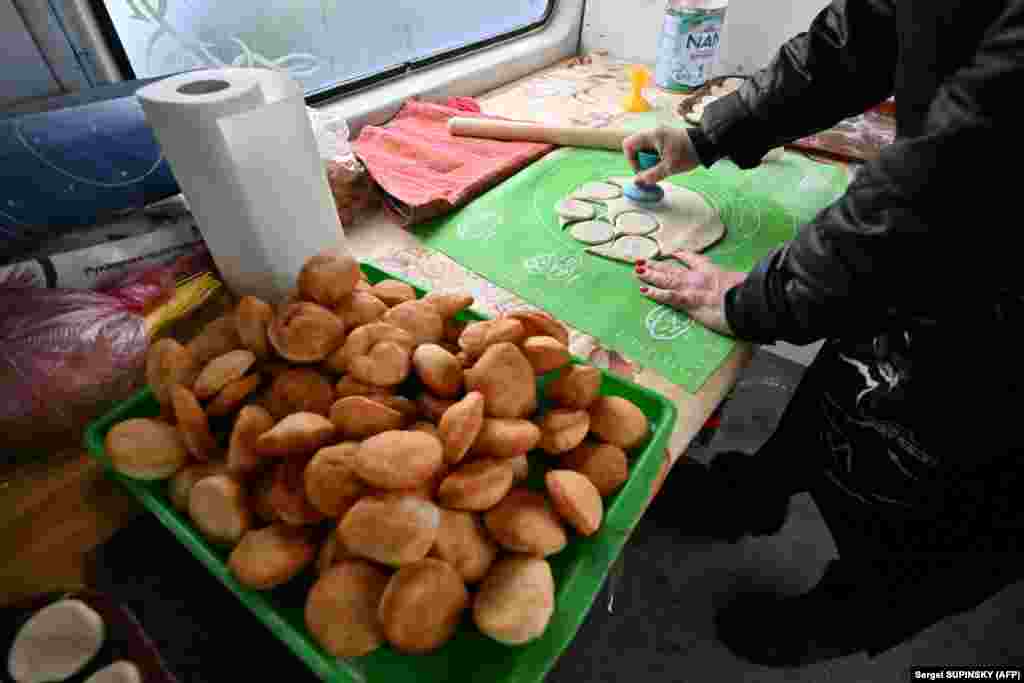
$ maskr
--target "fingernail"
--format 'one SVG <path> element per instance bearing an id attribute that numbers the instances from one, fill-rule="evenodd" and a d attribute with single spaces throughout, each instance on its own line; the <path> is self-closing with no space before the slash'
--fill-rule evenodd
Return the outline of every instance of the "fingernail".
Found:
<path id="1" fill-rule="evenodd" d="M 645 268 L 639 266 L 635 269 L 638 274 L 642 274 L 645 273 Z"/>
<path id="2" fill-rule="evenodd" d="M 649 289 L 645 287 L 641 287 L 639 291 L 643 294 L 647 294 L 648 290 Z"/>
<path id="3" fill-rule="evenodd" d="M 638 266 L 643 266 L 646 264 L 646 260 L 642 259 L 641 259 L 636 262 L 637 267 Z"/>

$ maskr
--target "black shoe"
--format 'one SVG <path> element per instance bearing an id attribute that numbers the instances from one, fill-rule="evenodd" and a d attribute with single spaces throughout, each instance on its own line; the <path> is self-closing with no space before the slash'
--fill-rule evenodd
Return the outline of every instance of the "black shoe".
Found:
<path id="1" fill-rule="evenodd" d="M 700 536 L 733 542 L 747 535 L 770 535 L 778 532 L 785 522 L 791 491 L 784 486 L 784 482 L 773 481 L 752 464 L 755 457 L 738 452 L 727 452 L 716 455 L 709 466 L 685 458 L 674 466 L 648 510 L 649 516 L 663 523 L 675 526 L 688 535 Z"/>
<path id="2" fill-rule="evenodd" d="M 779 667 L 797 667 L 858 653 L 867 650 L 873 623 L 867 618 L 872 609 L 861 599 L 852 580 L 846 576 L 841 561 L 833 561 L 819 583 L 807 593 L 792 598 L 768 594 L 747 594 L 739 596 L 715 615 L 716 636 L 735 656 L 757 665 Z"/>

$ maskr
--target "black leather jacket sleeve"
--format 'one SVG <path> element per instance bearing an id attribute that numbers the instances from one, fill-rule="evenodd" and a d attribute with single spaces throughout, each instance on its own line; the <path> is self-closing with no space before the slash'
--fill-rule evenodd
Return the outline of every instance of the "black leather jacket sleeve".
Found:
<path id="1" fill-rule="evenodd" d="M 987 263 L 963 261 L 965 246 L 1001 233 L 1017 220 L 1007 221 L 1007 195 L 1013 196 L 1020 175 L 994 162 L 1001 158 L 1016 165 L 1022 149 L 1018 105 L 1013 104 L 1024 86 L 1024 2 L 1013 2 L 987 27 L 976 50 L 942 81 L 923 116 L 921 130 L 884 148 L 878 160 L 865 164 L 845 195 L 804 226 L 793 241 L 760 261 L 743 284 L 733 288 L 726 297 L 726 318 L 738 338 L 764 343 L 783 340 L 801 344 L 816 340 L 880 331 L 896 318 L 913 317 L 915 306 L 958 307 L 957 297 L 982 297 L 1008 269 L 996 267 L 1001 249 L 987 250 Z M 860 56 L 865 47 L 855 37 L 867 34 L 872 43 L 886 39 L 881 5 L 852 1 L 834 4 L 819 17 L 811 33 L 790 43 L 771 67 L 723 108 L 706 110 L 714 115 L 705 131 L 720 153 L 745 164 L 779 141 L 817 128 L 836 117 L 877 101 L 891 88 L 880 64 Z M 869 63 L 869 74 L 852 77 L 846 66 Z M 842 95 L 831 82 L 846 80 L 841 90 L 860 92 Z M 872 26 L 857 28 L 855 21 L 868 21 Z"/>
<path id="2" fill-rule="evenodd" d="M 770 65 L 748 79 L 738 91 L 713 103 L 705 109 L 701 129 L 714 150 L 709 159 L 701 157 L 706 166 L 711 164 L 726 156 L 742 168 L 754 168 L 769 149 L 832 126 L 845 118 L 860 113 L 886 99 L 893 91 L 894 68 L 897 57 L 897 37 L 891 1 L 885 0 L 837 0 L 819 13 L 808 31 L 785 43 Z"/>

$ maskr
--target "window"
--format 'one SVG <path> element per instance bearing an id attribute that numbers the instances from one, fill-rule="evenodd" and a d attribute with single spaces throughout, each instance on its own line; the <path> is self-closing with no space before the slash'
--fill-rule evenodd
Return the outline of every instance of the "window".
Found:
<path id="1" fill-rule="evenodd" d="M 308 95 L 322 97 L 354 89 L 375 80 L 390 77 L 452 53 L 523 33 L 544 23 L 555 0 L 393 0 L 268 0 L 251 2 L 233 0 L 91 0 L 127 76 L 142 77 L 157 76 L 197 67 L 246 66 L 273 66 L 285 70 L 303 85 Z"/>

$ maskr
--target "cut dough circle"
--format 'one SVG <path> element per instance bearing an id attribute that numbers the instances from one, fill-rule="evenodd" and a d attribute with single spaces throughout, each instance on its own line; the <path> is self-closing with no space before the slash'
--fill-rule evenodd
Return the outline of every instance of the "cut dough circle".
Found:
<path id="1" fill-rule="evenodd" d="M 87 683 L 142 683 L 142 676 L 137 666 L 132 663 L 125 660 L 119 660 L 97 671 L 84 682 Z"/>
<path id="2" fill-rule="evenodd" d="M 606 182 L 588 182 L 577 189 L 573 196 L 580 199 L 601 200 L 607 200 L 616 198 L 621 196 L 622 192 L 621 188 Z"/>
<path id="3" fill-rule="evenodd" d="M 615 225 L 619 233 L 630 235 L 647 235 L 659 228 L 659 222 L 655 217 L 649 214 L 638 211 L 630 211 L 619 214 L 615 220 Z"/>
<path id="4" fill-rule="evenodd" d="M 578 241 L 591 245 L 601 244 L 610 241 L 615 235 L 615 231 L 612 225 L 604 221 L 591 220 L 573 224 L 569 229 L 571 236 Z"/>
<path id="5" fill-rule="evenodd" d="M 104 622 L 99 614 L 80 600 L 60 600 L 34 613 L 19 630 L 8 655 L 8 668 L 11 678 L 20 683 L 45 683 L 64 680 L 71 677 L 89 663 L 102 647 L 105 634 Z"/>
<path id="6" fill-rule="evenodd" d="M 588 248 L 587 252 L 608 258 L 629 263 L 634 263 L 640 260 L 646 260 L 653 259 L 660 251 L 659 245 L 653 240 L 645 236 L 626 235 L 611 243 Z"/>
<path id="7" fill-rule="evenodd" d="M 577 220 L 587 220 L 594 217 L 596 210 L 594 206 L 585 202 L 575 199 L 562 199 L 556 206 L 556 211 L 562 218 Z"/>

